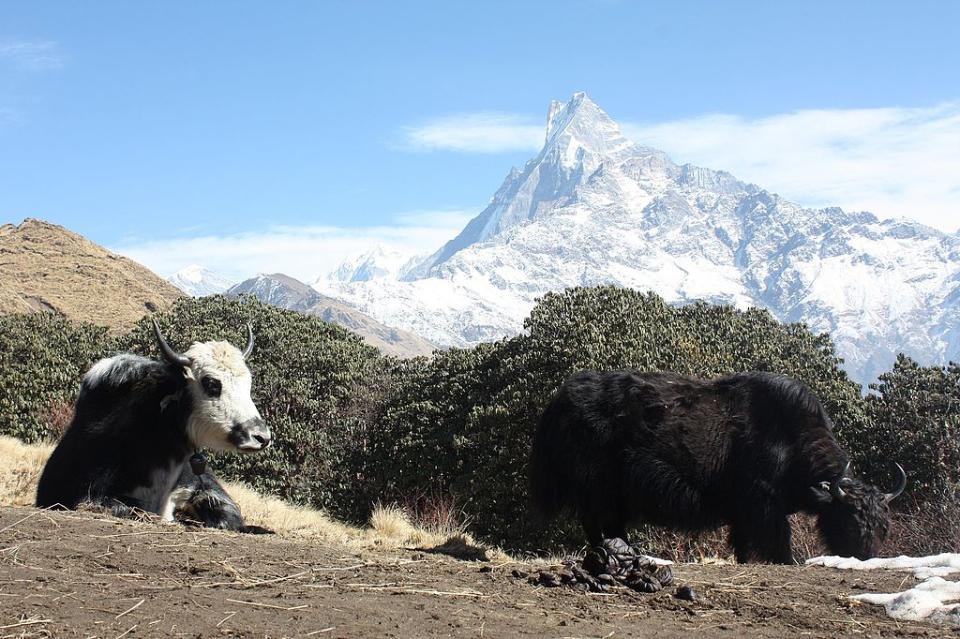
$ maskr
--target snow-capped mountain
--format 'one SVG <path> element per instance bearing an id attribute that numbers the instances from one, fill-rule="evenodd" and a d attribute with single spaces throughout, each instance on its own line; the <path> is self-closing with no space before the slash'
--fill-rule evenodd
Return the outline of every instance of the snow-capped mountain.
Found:
<path id="1" fill-rule="evenodd" d="M 386 326 L 360 311 L 338 300 L 321 294 L 303 282 L 281 273 L 259 274 L 235 285 L 225 293 L 229 296 L 237 296 L 241 294 L 252 294 L 265 303 L 321 318 L 325 321 L 341 325 L 357 333 L 369 344 L 380 349 L 385 353 L 399 357 L 430 356 L 436 347 L 422 337 L 400 329 Z"/>
<path id="2" fill-rule="evenodd" d="M 217 273 L 196 264 L 185 267 L 167 278 L 170 283 L 189 295 L 197 297 L 222 293 L 228 289 L 233 283 Z"/>
<path id="3" fill-rule="evenodd" d="M 926 363 L 960 357 L 960 234 L 949 235 L 907 220 L 880 220 L 868 213 L 850 213 L 837 208 L 807 209 L 721 171 L 675 164 L 664 153 L 627 140 L 616 123 L 582 92 L 567 102 L 550 105 L 543 150 L 522 169 L 513 169 L 487 206 L 455 239 L 396 279 L 326 280 L 315 285 L 324 293 L 343 300 L 385 324 L 411 330 L 442 346 L 467 345 L 518 333 L 537 296 L 577 285 L 615 284 L 655 292 L 674 304 L 703 299 L 717 303 L 765 307 L 783 321 L 805 321 L 816 331 L 830 331 L 851 375 L 864 384 L 889 367 L 900 350 Z"/>
<path id="4" fill-rule="evenodd" d="M 318 292 L 306 284 L 282 273 L 266 274 L 261 273 L 235 285 L 226 291 L 227 295 L 233 297 L 243 294 L 250 294 L 255 296 L 263 302 L 289 310 L 304 311 L 320 300 L 321 296 Z"/>
<path id="5" fill-rule="evenodd" d="M 354 282 L 387 279 L 393 280 L 398 279 L 405 275 L 408 269 L 422 261 L 423 257 L 412 257 L 408 254 L 377 244 L 369 251 L 346 260 L 336 269 L 327 276 L 320 279 L 328 279 L 340 282 Z"/>

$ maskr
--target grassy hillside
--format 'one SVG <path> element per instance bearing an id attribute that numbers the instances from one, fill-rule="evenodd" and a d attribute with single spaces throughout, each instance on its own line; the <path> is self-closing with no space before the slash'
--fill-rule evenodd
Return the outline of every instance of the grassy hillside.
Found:
<path id="1" fill-rule="evenodd" d="M 62 227 L 35 219 L 27 219 L 21 225 L 0 225 L 0 313 L 16 313 L 45 311 L 58 313 L 68 318 L 104 326 L 114 330 L 127 330 L 148 311 L 169 309 L 175 300 L 183 296 L 179 290 L 146 268 L 127 258 L 117 255 Z"/>

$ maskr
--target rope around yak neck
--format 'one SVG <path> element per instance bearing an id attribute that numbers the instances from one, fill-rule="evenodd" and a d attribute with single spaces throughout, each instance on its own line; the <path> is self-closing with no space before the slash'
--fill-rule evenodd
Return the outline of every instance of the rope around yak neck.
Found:
<path id="1" fill-rule="evenodd" d="M 203 475 L 205 472 L 207 461 L 206 455 L 199 449 L 196 449 L 194 454 L 189 459 L 191 470 L 198 479 L 201 490 L 206 490 Z"/>

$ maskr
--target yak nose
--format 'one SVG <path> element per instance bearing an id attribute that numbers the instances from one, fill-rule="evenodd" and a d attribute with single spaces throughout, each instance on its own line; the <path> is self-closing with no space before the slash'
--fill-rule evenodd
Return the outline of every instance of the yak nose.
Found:
<path id="1" fill-rule="evenodd" d="M 252 435 L 254 440 L 255 440 L 261 444 L 261 448 L 265 449 L 270 445 L 271 441 L 271 436 L 269 432 L 264 431 L 260 433 L 256 433 Z"/>
<path id="2" fill-rule="evenodd" d="M 261 418 L 257 417 L 235 426 L 233 430 L 235 437 L 234 443 L 238 449 L 247 452 L 254 452 L 266 449 L 270 444 L 272 439 L 271 434 L 269 429 Z"/>

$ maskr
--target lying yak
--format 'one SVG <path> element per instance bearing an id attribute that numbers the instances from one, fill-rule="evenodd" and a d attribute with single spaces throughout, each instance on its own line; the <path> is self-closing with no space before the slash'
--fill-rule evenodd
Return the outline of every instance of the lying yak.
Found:
<path id="1" fill-rule="evenodd" d="M 698 381 L 673 373 L 584 372 L 565 382 L 548 405 L 535 433 L 531 464 L 531 491 L 534 507 L 549 521 L 565 508 L 578 516 L 591 545 L 611 537 L 626 538 L 628 526 L 641 522 L 689 531 L 731 525 L 731 541 L 738 561 L 793 563 L 789 514 L 802 511 L 818 515 L 819 532 L 832 553 L 864 559 L 875 556 L 889 529 L 888 503 L 902 492 L 907 482 L 901 467 L 898 487 L 890 495 L 847 475 L 848 460 L 833 436 L 832 423 L 817 398 L 800 382 L 778 375 L 757 372 L 736 374 L 711 381 Z"/>
<path id="2" fill-rule="evenodd" d="M 140 510 L 172 520 L 178 508 L 206 525 L 241 530 L 245 528 L 238 509 L 197 457 L 195 473 L 187 461 L 201 448 L 255 453 L 268 447 L 272 436 L 250 396 L 252 376 L 244 361 L 255 345 L 252 329 L 248 326 L 248 344 L 243 352 L 225 341 L 196 342 L 183 354 L 170 347 L 155 320 L 154 330 L 164 361 L 156 361 L 131 354 L 122 354 L 99 361 L 84 376 L 72 421 L 46 464 L 38 485 L 36 504 L 41 507 L 60 506 L 73 509 L 83 502 L 104 506 L 121 517 Z"/>

